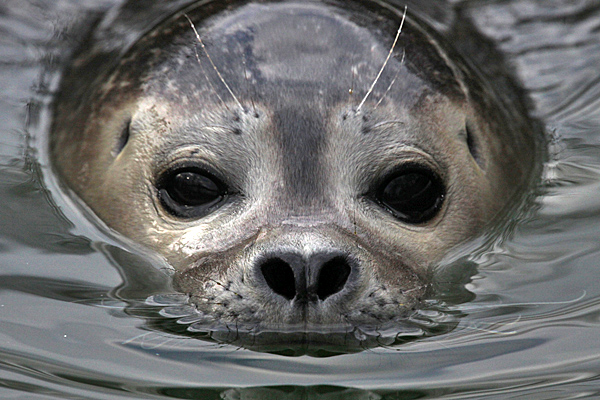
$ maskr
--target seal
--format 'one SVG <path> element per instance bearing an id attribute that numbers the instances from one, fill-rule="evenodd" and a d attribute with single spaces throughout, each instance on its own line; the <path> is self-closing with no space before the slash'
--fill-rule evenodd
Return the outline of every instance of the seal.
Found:
<path id="1" fill-rule="evenodd" d="M 102 61 L 96 50 L 84 49 L 66 75 L 56 107 L 50 150 L 55 169 L 65 182 L 110 228 L 163 256 L 173 268 L 175 288 L 188 296 L 196 316 L 212 324 L 291 333 L 315 333 L 347 332 L 364 326 L 379 327 L 406 322 L 428 294 L 433 268 L 449 250 L 475 236 L 499 216 L 533 176 L 535 146 L 532 129 L 495 100 L 469 64 L 427 28 L 400 9 L 378 2 L 280 2 L 199 2 L 168 17 L 119 54 L 109 67 L 93 69 Z M 334 340 L 324 333 L 320 341 Z"/>

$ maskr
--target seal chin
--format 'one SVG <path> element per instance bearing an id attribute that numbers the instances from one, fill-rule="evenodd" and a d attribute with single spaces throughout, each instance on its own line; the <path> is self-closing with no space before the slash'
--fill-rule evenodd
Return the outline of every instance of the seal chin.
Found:
<path id="1" fill-rule="evenodd" d="M 289 330 L 293 326 L 371 325 L 396 318 L 401 319 L 407 318 L 426 295 L 429 285 L 419 280 L 414 276 L 407 277 L 406 282 L 411 282 L 410 288 L 400 288 L 378 282 L 366 282 L 373 280 L 361 277 L 359 272 L 346 270 L 345 262 L 333 258 L 323 265 L 322 271 L 316 273 L 315 279 L 305 280 L 304 269 L 298 270 L 281 275 L 281 271 L 288 268 L 281 259 L 266 260 L 261 269 L 266 278 L 259 278 L 254 282 L 241 276 L 225 281 L 211 280 L 202 284 L 199 289 L 197 274 L 193 271 L 175 274 L 174 283 L 178 289 L 189 294 L 190 302 L 200 314 L 211 316 L 218 322 L 252 325 L 271 330 Z M 276 266 L 280 269 L 268 270 Z"/>
<path id="2" fill-rule="evenodd" d="M 188 325 L 188 332 L 203 334 L 219 341 L 268 351 L 291 350 L 295 352 L 335 351 L 340 346 L 344 347 L 343 352 L 381 344 L 382 332 L 386 332 L 387 341 L 395 341 L 399 335 L 422 336 L 424 331 L 412 318 L 418 314 L 430 288 L 426 278 L 420 275 L 396 254 L 382 250 L 375 254 L 366 243 L 340 229 L 324 228 L 317 234 L 314 229 L 287 228 L 275 230 L 240 250 L 236 247 L 216 255 L 208 254 L 198 259 L 191 268 L 176 272 L 173 282 L 177 290 L 188 295 L 179 306 L 165 309 L 162 315 L 178 318 L 178 323 Z M 401 284 L 385 278 L 382 271 L 395 271 L 395 277 Z M 227 271 L 219 276 L 209 271 Z"/>
<path id="3" fill-rule="evenodd" d="M 302 355 L 323 356 L 361 351 L 367 348 L 410 341 L 430 334 L 438 322 L 423 311 L 427 302 L 422 300 L 431 286 L 423 284 L 410 290 L 389 289 L 382 285 L 364 290 L 353 283 L 357 274 L 351 271 L 347 277 L 346 285 L 333 287 L 340 290 L 328 295 L 318 285 L 328 285 L 336 280 L 325 281 L 324 277 L 314 285 L 297 284 L 296 293 L 279 293 L 268 283 L 253 288 L 240 281 L 230 281 L 225 284 L 216 282 L 212 285 L 205 285 L 207 290 L 179 297 L 178 304 L 174 305 L 160 296 L 154 296 L 148 301 L 152 304 L 162 306 L 161 315 L 168 318 L 175 318 L 178 325 L 186 326 L 187 333 L 197 338 L 205 338 L 250 349 L 292 355 Z M 334 275 L 345 270 L 345 266 L 323 267 L 337 270 L 320 273 Z M 176 283 L 187 280 L 193 280 L 190 275 L 177 275 Z M 344 272 L 337 278 L 337 283 L 344 280 Z M 255 296 L 258 291 L 263 296 Z"/>
<path id="4" fill-rule="evenodd" d="M 178 293 L 151 296 L 146 303 L 161 308 L 160 315 L 172 321 L 173 328 L 161 322 L 161 328 L 195 338 L 261 351 L 294 356 L 307 355 L 319 357 L 358 352 L 368 348 L 400 344 L 453 330 L 458 320 L 442 301 L 432 299 L 434 289 L 428 278 L 420 276 L 407 266 L 395 255 L 388 258 L 358 251 L 352 254 L 339 249 L 324 249 L 319 245 L 313 252 L 291 251 L 288 245 L 280 245 L 280 250 L 272 250 L 262 242 L 253 247 L 269 249 L 258 255 L 250 254 L 239 258 L 206 256 L 196 262 L 194 267 L 176 273 L 173 278 Z M 387 280 L 372 272 L 384 269 L 402 271 L 401 284 Z M 221 277 L 207 278 L 207 271 L 224 269 L 218 262 L 228 262 L 227 274 Z M 394 265 L 386 264 L 393 259 L 397 260 Z"/>

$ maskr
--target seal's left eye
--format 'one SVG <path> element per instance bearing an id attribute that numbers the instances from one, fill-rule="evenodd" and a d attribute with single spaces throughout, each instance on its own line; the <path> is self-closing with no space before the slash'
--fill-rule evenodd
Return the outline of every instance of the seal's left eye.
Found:
<path id="1" fill-rule="evenodd" d="M 437 174 L 428 168 L 421 166 L 411 166 L 409 165 L 392 175 L 381 187 L 377 196 L 380 203 L 390 210 L 395 217 L 408 223 L 415 224 L 426 222 L 434 217 L 441 208 L 445 195 L 445 189 L 441 179 Z"/>
<path id="2" fill-rule="evenodd" d="M 159 196 L 161 203 L 166 210 L 177 217 L 184 218 L 199 218 L 208 214 L 216 208 L 226 196 L 227 192 L 224 185 L 217 179 L 210 174 L 202 170 L 193 168 L 179 169 L 168 173 L 159 180 L 158 189 Z"/>

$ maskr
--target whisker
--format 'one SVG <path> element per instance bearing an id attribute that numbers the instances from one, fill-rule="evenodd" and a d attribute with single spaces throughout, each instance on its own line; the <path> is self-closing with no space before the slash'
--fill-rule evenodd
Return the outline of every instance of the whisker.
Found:
<path id="1" fill-rule="evenodd" d="M 203 72 L 203 74 L 206 79 L 216 95 L 222 104 L 229 110 L 227 104 L 219 94 L 214 85 L 212 81 L 209 77 L 200 59 L 196 46 L 194 46 L 194 50 L 197 61 Z M 190 18 L 185 15 L 185 16 L 191 24 Z M 195 28 L 192 23 L 192 27 L 194 31 L 195 32 L 196 32 Z"/>
<path id="2" fill-rule="evenodd" d="M 205 129 L 209 130 L 224 131 L 228 131 L 232 133 L 236 133 L 234 128 L 222 125 L 219 125 L 215 124 L 213 125 L 205 125 L 198 128 L 200 130 Z"/>
<path id="3" fill-rule="evenodd" d="M 376 104 L 373 109 L 375 110 L 380 104 L 386 96 L 395 82 L 400 72 L 400 68 L 399 68 L 390 84 L 382 96 Z M 404 62 L 405 56 L 405 50 L 403 50 L 403 54 L 400 63 L 401 66 Z"/>
<path id="4" fill-rule="evenodd" d="M 364 97 L 358 106 L 355 112 L 359 112 L 365 102 L 373 90 L 388 62 L 392 54 L 397 42 L 403 27 L 405 20 L 407 10 L 407 6 L 405 6 L 404 11 L 401 22 L 393 43 L 384 62 L 375 79 Z"/>
<path id="5" fill-rule="evenodd" d="M 195 26 L 191 19 L 185 13 L 184 16 L 189 22 L 195 34 L 197 39 L 201 46 L 210 63 L 217 74 L 219 78 L 226 88 L 232 97 L 241 109 L 244 110 L 244 108 L 227 83 L 214 63 L 205 46 L 198 32 L 197 31 Z"/>
<path id="6" fill-rule="evenodd" d="M 357 72 L 356 67 L 357 66 L 353 66 L 351 69 L 352 73 L 351 86 L 349 90 L 348 89 L 349 97 L 350 99 L 354 93 L 354 84 Z"/>
<path id="7" fill-rule="evenodd" d="M 388 121 L 383 121 L 373 125 L 369 127 L 369 130 L 372 130 L 380 127 L 383 126 L 391 124 L 396 124 L 405 125 L 405 121 L 399 120 L 386 120 Z"/>
<path id="8" fill-rule="evenodd" d="M 248 71 L 246 63 L 246 58 L 244 53 L 242 49 L 242 62 L 244 69 L 244 74 L 245 78 L 246 86 L 254 88 L 254 86 L 250 84 L 249 78 L 248 75 Z M 249 95 L 253 110 L 255 116 L 258 116 L 256 109 L 256 106 L 254 100 L 254 96 L 250 96 Z"/>

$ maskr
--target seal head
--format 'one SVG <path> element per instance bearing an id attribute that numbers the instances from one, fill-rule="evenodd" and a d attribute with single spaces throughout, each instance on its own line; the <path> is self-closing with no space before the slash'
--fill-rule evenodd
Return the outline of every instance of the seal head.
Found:
<path id="1" fill-rule="evenodd" d="M 194 321 L 278 332 L 347 332 L 357 328 L 404 324 L 428 293 L 431 269 L 453 247 L 477 234 L 495 218 L 531 177 L 532 163 L 527 156 L 533 145 L 522 125 L 511 123 L 497 103 L 483 100 L 486 89 L 469 75 L 473 72 L 409 16 L 394 47 L 394 38 L 403 18 L 403 10 L 363 3 L 277 2 L 246 3 L 234 8 L 207 2 L 171 16 L 135 43 L 115 65 L 98 75 L 85 90 L 71 90 L 67 77 L 57 106 L 51 150 L 56 169 L 63 179 L 109 227 L 164 256 L 173 267 L 175 288 L 186 294 L 194 308 Z M 75 68 L 84 69 L 93 57 L 88 54 Z"/>

